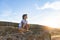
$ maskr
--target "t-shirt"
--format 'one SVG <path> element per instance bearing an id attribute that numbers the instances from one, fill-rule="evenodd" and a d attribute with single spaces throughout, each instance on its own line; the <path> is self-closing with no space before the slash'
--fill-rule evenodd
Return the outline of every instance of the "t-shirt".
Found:
<path id="1" fill-rule="evenodd" d="M 19 28 L 22 28 L 22 24 L 26 25 L 27 24 L 27 20 L 25 20 L 23 19 L 19 24 Z"/>

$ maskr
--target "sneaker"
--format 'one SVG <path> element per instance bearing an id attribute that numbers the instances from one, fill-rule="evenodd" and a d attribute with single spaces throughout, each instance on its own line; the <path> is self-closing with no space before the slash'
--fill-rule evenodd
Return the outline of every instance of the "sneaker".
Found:
<path id="1" fill-rule="evenodd" d="M 25 31 L 29 31 L 31 30 L 27 30 Z"/>
<path id="2" fill-rule="evenodd" d="M 21 34 L 24 34 L 22 31 Z"/>

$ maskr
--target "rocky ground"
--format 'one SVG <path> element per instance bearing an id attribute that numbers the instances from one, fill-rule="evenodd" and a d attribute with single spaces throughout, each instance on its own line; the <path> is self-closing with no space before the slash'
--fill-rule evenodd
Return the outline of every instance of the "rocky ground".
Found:
<path id="1" fill-rule="evenodd" d="M 10 27 L 6 26 L 7 27 L 4 26 L 0 26 L 0 40 L 51 40 L 51 35 L 49 34 L 50 33 L 45 30 L 41 29 L 38 27 L 35 28 L 35 27 L 30 28 L 30 29 L 32 31 L 26 32 L 23 34 L 22 34 L 18 32 L 18 28 L 16 27 L 8 26 Z"/>

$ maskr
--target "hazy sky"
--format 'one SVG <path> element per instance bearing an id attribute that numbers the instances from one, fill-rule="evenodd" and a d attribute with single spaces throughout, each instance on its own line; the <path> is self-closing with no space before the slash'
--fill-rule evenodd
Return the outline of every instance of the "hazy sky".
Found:
<path id="1" fill-rule="evenodd" d="M 23 14 L 26 14 L 24 13 L 28 14 L 28 21 L 29 23 L 38 24 L 50 26 L 55 26 L 53 25 L 58 26 L 60 26 L 60 0 L 0 0 L 0 20 L 3 21 L 7 21 L 16 22 L 20 22 L 22 18 L 21 18 Z"/>

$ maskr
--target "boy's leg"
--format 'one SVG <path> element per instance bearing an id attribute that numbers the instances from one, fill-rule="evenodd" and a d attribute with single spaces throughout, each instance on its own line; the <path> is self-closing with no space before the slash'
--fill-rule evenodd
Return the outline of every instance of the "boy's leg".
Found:
<path id="1" fill-rule="evenodd" d="M 26 27 L 26 28 L 28 32 L 30 27 L 28 23 Z"/>
<path id="2" fill-rule="evenodd" d="M 23 28 L 21 28 L 19 29 L 19 33 L 25 34 L 23 32 Z"/>
<path id="3" fill-rule="evenodd" d="M 29 31 L 30 26 L 28 24 L 24 27 L 24 31 Z"/>

